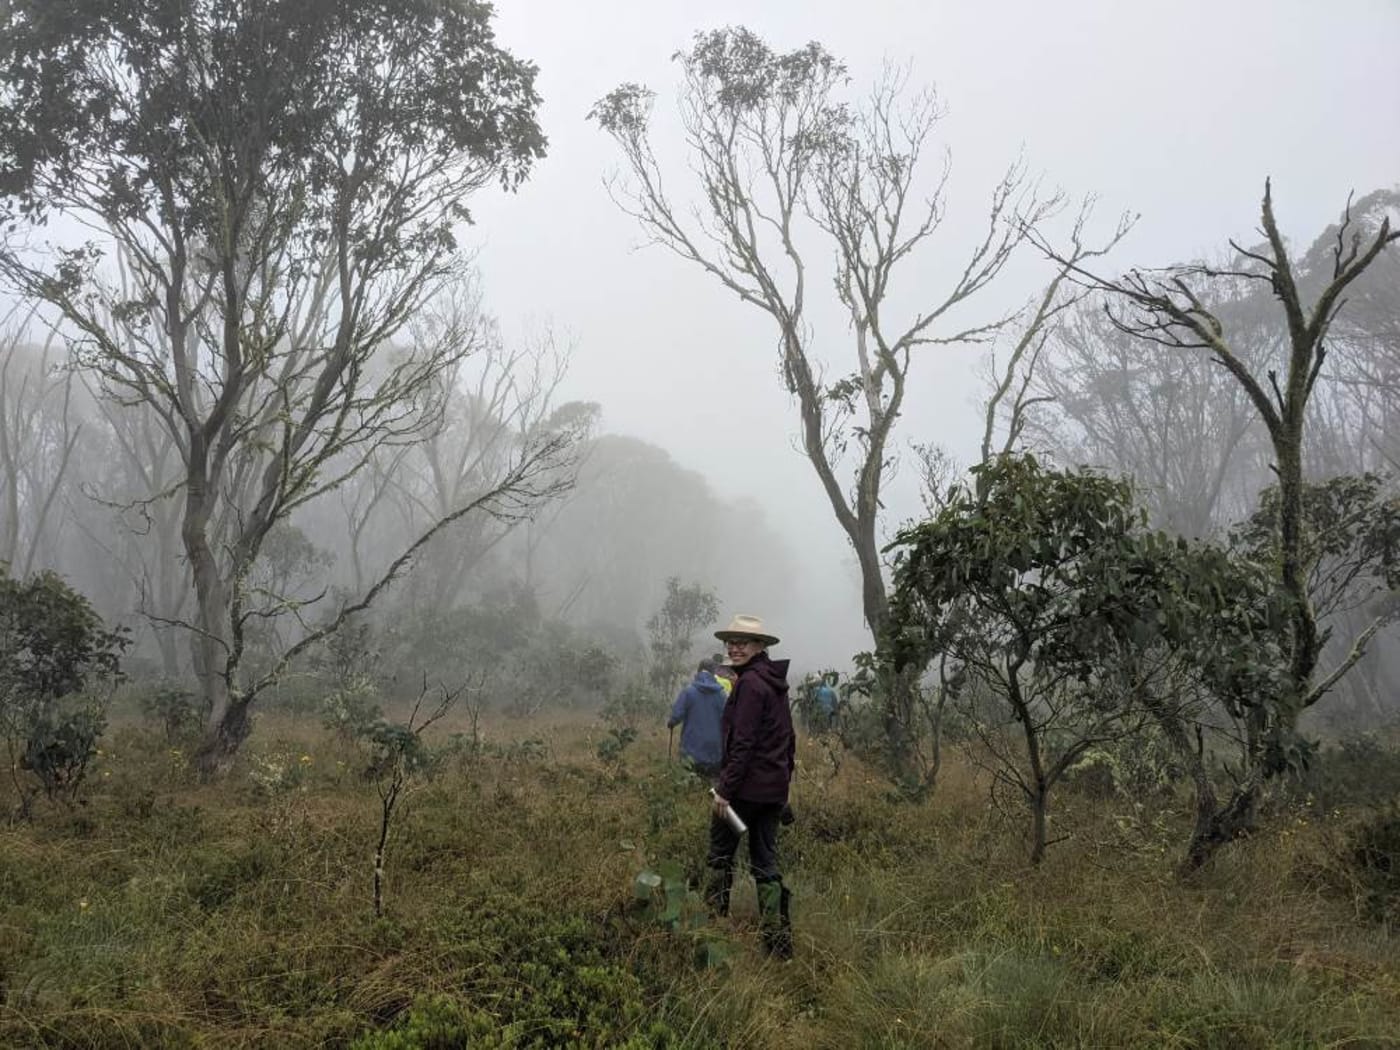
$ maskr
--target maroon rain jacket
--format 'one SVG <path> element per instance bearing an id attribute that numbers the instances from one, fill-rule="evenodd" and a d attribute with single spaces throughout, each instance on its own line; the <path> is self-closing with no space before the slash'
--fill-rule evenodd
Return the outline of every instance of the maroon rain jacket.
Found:
<path id="1" fill-rule="evenodd" d="M 766 652 L 762 652 L 738 669 L 738 681 L 724 708 L 722 719 L 723 763 L 716 791 L 724 799 L 763 803 L 785 803 L 794 766 L 795 740 L 790 710 L 786 677 L 789 660 L 770 660 Z"/>

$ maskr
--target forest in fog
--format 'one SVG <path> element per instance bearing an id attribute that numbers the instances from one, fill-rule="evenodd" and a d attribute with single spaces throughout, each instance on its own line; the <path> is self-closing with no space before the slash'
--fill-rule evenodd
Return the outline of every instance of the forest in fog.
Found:
<path id="1" fill-rule="evenodd" d="M 0 3 L 0 901 L 0 1044 L 21 1046 L 676 1047 L 1391 1046 L 1400 1021 L 1400 208 L 1391 7 L 1357 0 L 1350 19 L 1297 2 L 1241 5 L 1204 40 L 1186 14 L 1151 29 L 1106 0 L 982 10 L 777 4 L 746 19 L 664 4 L 592 11 L 433 0 L 10 0 Z M 1317 69 L 1314 37 L 1346 49 L 1350 81 Z M 694 750 L 702 692 L 714 754 Z"/>

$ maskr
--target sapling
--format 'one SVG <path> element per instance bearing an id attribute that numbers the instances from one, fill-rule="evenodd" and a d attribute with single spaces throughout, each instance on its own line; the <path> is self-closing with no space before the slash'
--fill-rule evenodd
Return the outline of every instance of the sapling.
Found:
<path id="1" fill-rule="evenodd" d="M 364 775 L 373 781 L 381 803 L 379 833 L 374 856 L 373 901 L 375 917 L 382 917 L 384 862 L 387 843 L 397 805 L 412 788 L 414 779 L 431 768 L 433 756 L 423 739 L 423 732 L 446 714 L 467 689 L 467 682 L 451 690 L 441 683 L 431 689 L 425 672 L 421 687 L 407 722 L 395 723 L 381 718 L 365 727 L 360 736 L 370 751 L 370 761 Z M 423 717 L 424 704 L 430 695 L 435 698 L 431 713 Z"/>

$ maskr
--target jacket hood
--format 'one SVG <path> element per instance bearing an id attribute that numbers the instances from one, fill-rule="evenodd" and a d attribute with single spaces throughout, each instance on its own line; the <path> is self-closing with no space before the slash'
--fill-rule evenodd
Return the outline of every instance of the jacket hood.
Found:
<path id="1" fill-rule="evenodd" d="M 702 671 L 695 674 L 692 683 L 698 690 L 708 693 L 718 693 L 724 690 L 715 676 L 707 672 Z"/>
<path id="2" fill-rule="evenodd" d="M 754 674 L 760 676 L 775 690 L 785 690 L 789 687 L 786 678 L 790 662 L 788 659 L 774 660 L 763 653 L 753 658 L 747 665 L 739 669 L 741 674 Z"/>

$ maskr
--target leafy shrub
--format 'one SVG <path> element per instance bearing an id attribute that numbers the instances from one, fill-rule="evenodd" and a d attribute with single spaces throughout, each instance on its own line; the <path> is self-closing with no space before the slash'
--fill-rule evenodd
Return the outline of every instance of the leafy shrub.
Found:
<path id="1" fill-rule="evenodd" d="M 1148 724 L 1118 738 L 1106 741 L 1088 749 L 1066 774 L 1066 786 L 1085 795 L 1098 798 L 1118 796 L 1134 800 L 1168 795 L 1184 775 L 1179 758 L 1162 732 L 1153 725 Z"/>
<path id="2" fill-rule="evenodd" d="M 530 589 L 514 585 L 486 592 L 476 606 L 443 610 L 423 610 L 408 614 L 383 632 L 384 655 L 378 667 L 384 677 L 411 682 L 423 668 L 432 668 L 435 676 L 445 681 L 470 681 L 483 666 L 491 667 L 488 694 L 496 708 L 514 716 L 530 716 L 545 708 L 597 707 L 610 689 L 617 661 L 612 654 L 580 637 L 566 623 L 543 616 Z"/>
<path id="3" fill-rule="evenodd" d="M 372 677 L 362 674 L 354 674 L 343 681 L 339 687 L 325 697 L 322 706 L 322 724 L 328 730 L 333 732 L 343 741 L 351 741 L 365 736 L 381 719 L 382 713 L 379 704 L 379 691 Z"/>
<path id="4" fill-rule="evenodd" d="M 656 721 L 663 712 L 653 691 L 643 682 L 634 680 L 626 684 L 609 699 L 602 711 L 602 718 L 615 728 L 636 730 L 641 724 Z"/>
<path id="5" fill-rule="evenodd" d="M 194 693 L 168 682 L 159 684 L 153 689 L 142 694 L 140 704 L 143 715 L 161 727 L 167 743 L 172 745 L 189 740 L 199 727 L 202 713 Z"/>
<path id="6" fill-rule="evenodd" d="M 501 745 L 488 746 L 490 751 L 507 762 L 527 763 L 549 761 L 552 753 L 549 743 L 541 737 L 531 737 L 509 741 Z"/>
<path id="7" fill-rule="evenodd" d="M 467 975 L 464 985 L 451 994 L 417 1000 L 398 1026 L 387 1032 L 367 1034 L 353 1044 L 354 1050 L 430 1050 L 463 1046 L 525 1050 L 563 1046 L 658 1050 L 682 1045 L 682 1038 L 666 1021 L 658 1019 L 641 983 L 624 961 L 611 959 L 596 924 L 580 916 L 554 913 L 535 903 L 497 894 L 443 920 L 457 927 L 448 938 L 458 971 Z"/>
<path id="8" fill-rule="evenodd" d="M 498 1045 L 485 1042 L 496 1034 L 496 1025 L 490 1016 L 478 1010 L 474 1010 L 449 996 L 438 995 L 421 998 L 414 1003 L 399 1026 L 391 1031 L 366 1035 L 352 1044 L 352 1050 L 455 1050 L 460 1047 Z"/>
<path id="9" fill-rule="evenodd" d="M 101 701 L 91 688 L 119 678 L 119 657 L 128 640 L 122 631 L 108 631 L 87 600 L 52 572 L 41 572 L 23 581 L 12 579 L 0 563 L 0 735 L 6 739 L 11 754 L 20 754 L 20 767 L 32 773 L 47 796 L 73 801 L 105 724 Z M 34 792 L 21 790 L 20 815 L 29 815 Z M 65 699 L 89 692 L 81 705 L 65 707 Z"/>
<path id="10" fill-rule="evenodd" d="M 106 716 L 99 706 L 88 704 L 63 713 L 53 710 L 43 711 L 31 725 L 20 765 L 38 779 L 46 796 L 51 800 L 62 799 L 72 803 L 84 780 L 88 765 L 97 752 L 97 744 L 106 726 Z"/>
<path id="11" fill-rule="evenodd" d="M 614 727 L 596 744 L 596 753 L 600 760 L 611 766 L 619 765 L 626 749 L 636 740 L 638 734 L 636 729 L 631 727 Z"/>

